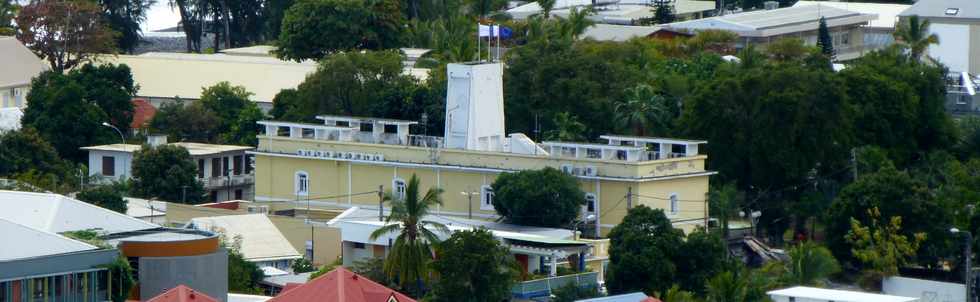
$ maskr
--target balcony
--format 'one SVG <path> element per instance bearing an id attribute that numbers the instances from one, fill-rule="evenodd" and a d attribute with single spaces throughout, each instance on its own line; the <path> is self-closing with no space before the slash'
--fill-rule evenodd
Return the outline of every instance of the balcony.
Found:
<path id="1" fill-rule="evenodd" d="M 206 189 L 212 189 L 226 187 L 244 186 L 254 184 L 254 174 L 242 174 L 240 175 L 233 175 L 216 177 L 208 178 L 199 178 L 203 184 Z"/>
<path id="2" fill-rule="evenodd" d="M 573 284 L 581 288 L 595 287 L 598 286 L 598 273 L 594 272 L 585 272 L 587 273 L 574 274 L 520 282 L 514 285 L 511 291 L 514 298 L 523 299 L 528 299 L 536 297 L 540 297 L 549 296 L 552 292 L 569 284 Z"/>

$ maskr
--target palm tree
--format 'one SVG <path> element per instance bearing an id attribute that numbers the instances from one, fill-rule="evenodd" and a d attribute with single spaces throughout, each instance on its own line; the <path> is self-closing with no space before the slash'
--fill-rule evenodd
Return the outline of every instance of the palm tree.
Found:
<path id="1" fill-rule="evenodd" d="M 556 4 L 556 0 L 540 0 L 536 2 L 538 3 L 538 4 L 541 8 L 541 13 L 545 19 L 546 19 L 550 18 L 550 14 L 553 9 L 555 4 Z"/>
<path id="2" fill-rule="evenodd" d="M 740 274 L 729 271 L 725 271 L 711 278 L 706 285 L 706 301 L 711 302 L 746 302 L 748 295 L 748 281 Z"/>
<path id="3" fill-rule="evenodd" d="M 939 44 L 939 39 L 937 35 L 929 33 L 930 20 L 924 19 L 920 20 L 919 15 L 913 15 L 900 22 L 893 35 L 897 43 L 909 49 L 911 58 L 919 60 L 930 45 L 935 44 Z"/>
<path id="4" fill-rule="evenodd" d="M 721 225 L 723 232 L 723 237 L 728 239 L 729 231 L 729 220 L 737 210 L 738 206 L 738 191 L 734 182 L 730 182 L 711 189 L 709 193 L 710 199 L 710 208 L 711 216 L 716 217 Z"/>
<path id="5" fill-rule="evenodd" d="M 569 10 L 568 18 L 561 21 L 559 27 L 563 37 L 569 38 L 572 40 L 577 40 L 580 35 L 584 33 L 586 29 L 594 25 L 595 21 L 594 20 L 587 18 L 594 13 L 594 9 L 591 5 L 582 9 L 574 7 Z"/>
<path id="6" fill-rule="evenodd" d="M 788 285 L 793 285 L 808 286 L 821 285 L 827 277 L 840 271 L 840 266 L 836 260 L 828 249 L 813 242 L 808 241 L 799 244 L 790 249 L 789 254 L 790 260 L 785 263 L 785 273 L 783 276 L 784 282 Z"/>
<path id="7" fill-rule="evenodd" d="M 383 200 L 390 203 L 391 213 L 385 220 L 385 226 L 378 229 L 371 233 L 370 239 L 375 240 L 380 236 L 397 233 L 398 234 L 384 263 L 384 272 L 391 278 L 397 278 L 400 285 L 405 286 L 408 282 L 416 281 L 417 294 L 421 292 L 422 282 L 428 278 L 427 270 L 428 262 L 432 260 L 430 244 L 440 241 L 437 233 L 450 234 L 446 225 L 422 219 L 429 213 L 431 207 L 442 204 L 440 196 L 442 190 L 438 188 L 430 188 L 423 196 L 419 197 L 419 179 L 414 173 L 408 182 L 403 195 L 396 195 L 390 190 L 384 194 Z"/>
<path id="8" fill-rule="evenodd" d="M 570 141 L 580 141 L 584 139 L 583 133 L 585 132 L 586 126 L 578 121 L 576 117 L 567 112 L 563 112 L 556 114 L 553 121 L 556 129 L 547 131 L 544 136 L 547 140 Z"/>
<path id="9" fill-rule="evenodd" d="M 633 130 L 633 134 L 643 136 L 647 134 L 647 128 L 656 127 L 661 130 L 666 129 L 669 123 L 671 111 L 667 99 L 655 92 L 653 87 L 645 84 L 642 84 L 627 90 L 625 100 L 616 104 L 615 109 L 617 119 L 623 128 L 628 128 Z"/>

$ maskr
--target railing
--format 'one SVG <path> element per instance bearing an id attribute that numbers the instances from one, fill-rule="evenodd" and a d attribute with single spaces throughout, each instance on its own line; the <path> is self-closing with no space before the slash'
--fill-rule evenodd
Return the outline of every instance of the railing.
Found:
<path id="1" fill-rule="evenodd" d="M 430 148 L 441 148 L 443 145 L 443 138 L 437 136 L 415 135 L 408 135 L 408 142 L 410 146 Z"/>
<path id="2" fill-rule="evenodd" d="M 536 297 L 549 296 L 552 291 L 563 287 L 572 284 L 581 288 L 593 287 L 598 286 L 598 273 L 593 272 L 584 273 L 547 278 L 520 282 L 513 286 L 511 291 L 514 298 L 525 299 Z"/>
<path id="3" fill-rule="evenodd" d="M 241 175 L 219 176 L 220 177 L 205 178 L 201 179 L 205 188 L 214 188 L 219 187 L 248 185 L 254 183 L 254 174 L 243 174 Z"/>

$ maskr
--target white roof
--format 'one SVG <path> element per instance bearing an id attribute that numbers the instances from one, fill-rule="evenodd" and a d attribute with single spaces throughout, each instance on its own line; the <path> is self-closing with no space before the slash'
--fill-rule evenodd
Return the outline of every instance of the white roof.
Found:
<path id="1" fill-rule="evenodd" d="M 907 16 L 916 15 L 924 17 L 933 18 L 968 19 L 976 20 L 980 19 L 980 1 L 972 0 L 919 0 L 908 9 L 902 12 L 900 16 Z"/>
<path id="2" fill-rule="evenodd" d="M 212 231 L 222 233 L 229 242 L 241 235 L 241 253 L 246 260 L 253 262 L 302 258 L 299 254 L 270 220 L 264 214 L 250 214 L 246 215 L 235 215 L 193 218 L 190 223 L 191 227 L 201 230 Z"/>
<path id="3" fill-rule="evenodd" d="M 15 131 L 21 129 L 21 119 L 23 115 L 23 111 L 19 108 L 15 107 L 9 107 L 7 108 L 0 108 L 0 133 L 7 131 Z"/>
<path id="4" fill-rule="evenodd" d="M 878 17 L 870 22 L 869 27 L 878 28 L 894 28 L 898 20 L 898 16 L 912 5 L 900 4 L 877 3 L 855 2 L 817 1 L 799 1 L 793 6 L 805 6 L 818 5 L 837 8 L 856 12 L 864 14 L 876 14 Z"/>
<path id="5" fill-rule="evenodd" d="M 227 145 L 212 144 L 185 142 L 178 142 L 176 143 L 169 143 L 166 145 L 172 145 L 184 147 L 193 156 L 212 155 L 226 152 L 243 151 L 254 149 L 255 148 L 249 146 Z M 143 145 L 127 144 L 110 144 L 108 145 L 103 145 L 83 147 L 79 149 L 86 150 L 110 151 L 132 153 L 141 149 Z"/>
<path id="6" fill-rule="evenodd" d="M 918 298 L 907 297 L 876 294 L 852 291 L 836 290 L 798 286 L 796 287 L 770 291 L 766 293 L 771 296 L 793 297 L 798 298 L 818 300 L 830 300 L 840 302 L 908 302 L 917 301 Z"/>
<path id="7" fill-rule="evenodd" d="M 15 244 L 5 244 L 4 248 L 0 249 L 0 261 L 69 253 L 97 249 L 97 247 L 80 241 L 75 240 L 56 234 L 36 229 L 20 224 L 9 221 L 4 219 L 0 219 L 0 237 L 7 243 L 17 243 Z"/>
<path id="8" fill-rule="evenodd" d="M 583 38 L 588 38 L 600 41 L 614 41 L 619 42 L 626 41 L 635 37 L 646 37 L 656 32 L 662 28 L 658 26 L 631 26 L 623 25 L 603 24 L 599 23 L 587 28 L 582 35 Z"/>
<path id="9" fill-rule="evenodd" d="M 11 87 L 26 86 L 30 84 L 32 78 L 49 69 L 48 65 L 45 63 L 19 41 L 13 37 L 0 37 L 0 66 L 4 66 L 0 72 L 0 88 Z"/>
<path id="10" fill-rule="evenodd" d="M 59 233 L 70 231 L 97 229 L 109 233 L 115 233 L 159 228 L 160 226 L 131 217 L 61 195 L 49 193 L 38 193 L 0 190 L 0 218 L 46 232 Z"/>
<path id="11" fill-rule="evenodd" d="M 713 29 L 733 31 L 743 37 L 766 37 L 814 30 L 818 28 L 821 17 L 825 18 L 829 27 L 865 24 L 878 18 L 873 14 L 863 14 L 856 12 L 824 5 L 807 5 L 767 10 L 761 10 L 687 21 L 665 24 L 663 27 L 677 31 L 696 31 Z"/>
<path id="12" fill-rule="evenodd" d="M 127 204 L 127 210 L 126 214 L 131 217 L 141 218 L 145 217 L 166 216 L 167 202 L 159 201 L 152 201 L 140 198 L 124 197 Z"/>
<path id="13" fill-rule="evenodd" d="M 596 13 L 590 18 L 599 22 L 620 23 L 628 23 L 633 20 L 652 17 L 654 14 L 649 5 L 649 0 L 619 0 L 616 4 L 596 6 Z M 673 1 L 674 7 L 674 13 L 678 15 L 684 15 L 701 12 L 711 11 L 715 9 L 714 1 L 680 0 Z M 594 4 L 592 0 L 557 0 L 551 13 L 556 16 L 565 17 L 569 14 L 571 7 L 578 7 L 580 9 Z M 542 10 L 540 6 L 537 2 L 532 2 L 507 10 L 514 18 L 521 19 L 527 18 L 528 16 L 540 13 Z"/>

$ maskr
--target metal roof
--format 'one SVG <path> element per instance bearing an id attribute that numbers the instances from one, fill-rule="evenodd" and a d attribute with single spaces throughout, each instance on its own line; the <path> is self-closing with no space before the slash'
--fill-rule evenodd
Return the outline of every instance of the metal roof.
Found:
<path id="1" fill-rule="evenodd" d="M 184 147 L 193 156 L 209 155 L 218 154 L 226 152 L 243 151 L 254 149 L 254 147 L 247 146 L 229 145 L 210 144 L 187 142 L 179 142 L 175 143 L 169 143 L 166 145 L 172 145 Z M 112 151 L 119 152 L 125 152 L 130 153 L 135 152 L 141 149 L 143 145 L 127 144 L 110 144 L 108 145 L 104 145 L 83 147 L 79 149 L 86 150 Z"/>
<path id="2" fill-rule="evenodd" d="M 0 218 L 36 229 L 54 233 L 83 230 L 95 229 L 110 233 L 115 233 L 160 228 L 160 226 L 61 195 L 49 193 L 38 193 L 0 190 Z"/>
<path id="3" fill-rule="evenodd" d="M 608 22 L 613 23 L 626 22 L 643 18 L 651 18 L 655 14 L 649 5 L 649 0 L 621 0 L 613 5 L 605 5 L 595 6 L 596 10 L 595 15 L 590 16 L 590 18 L 599 22 Z M 715 9 L 714 1 L 677 0 L 673 2 L 675 15 L 682 15 L 711 11 Z M 580 9 L 594 4 L 592 0 L 557 0 L 550 14 L 561 17 L 567 17 L 571 7 L 579 7 Z M 508 10 L 506 11 L 515 18 L 523 19 L 535 14 L 539 14 L 542 10 L 540 6 L 537 2 L 531 2 Z"/>
<path id="4" fill-rule="evenodd" d="M 241 237 L 240 250 L 245 259 L 252 262 L 302 258 L 301 256 L 269 219 L 268 217 L 262 214 L 249 214 L 245 215 L 234 215 L 192 218 L 189 227 L 201 230 L 211 231 L 222 234 L 230 241 L 239 236 Z"/>
<path id="5" fill-rule="evenodd" d="M 12 37 L 0 37 L 0 66 L 3 66 L 3 72 L 0 72 L 0 88 L 24 86 L 29 85 L 33 77 L 49 69 L 48 65 L 45 63 L 19 41 Z"/>
<path id="6" fill-rule="evenodd" d="M 587 28 L 582 35 L 583 38 L 588 38 L 599 41 L 611 41 L 622 42 L 637 37 L 646 37 L 660 30 L 662 28 L 658 26 L 634 26 L 605 24 L 596 24 Z"/>
<path id="7" fill-rule="evenodd" d="M 980 1 L 974 0 L 920 0 L 898 15 L 900 16 L 907 16 L 916 15 L 931 18 L 944 18 L 967 19 L 980 19 Z M 955 8 L 955 14 L 948 14 L 947 11 L 952 13 Z"/>
<path id="8" fill-rule="evenodd" d="M 576 300 L 576 302 L 638 302 L 655 301 L 659 301 L 652 298 L 641 292 L 632 293 L 617 295 L 602 297 L 580 300 Z"/>
<path id="9" fill-rule="evenodd" d="M 17 259 L 63 254 L 98 249 L 98 247 L 79 241 L 68 238 L 57 234 L 36 229 L 4 219 L 0 219 L 0 237 L 7 243 L 17 243 L 15 244 L 5 244 L 4 248 L 0 249 L 0 261 L 7 261 Z"/>
<path id="10" fill-rule="evenodd" d="M 856 12 L 823 5 L 811 5 L 809 6 L 798 6 L 768 10 L 760 10 L 695 20 L 672 23 L 663 26 L 676 31 L 694 31 L 714 29 L 733 31 L 741 36 L 754 37 L 765 37 L 805 31 L 817 30 L 821 17 L 825 18 L 829 27 L 866 24 L 870 21 L 876 19 L 878 15 L 868 14 L 863 14 Z"/>
<path id="11" fill-rule="evenodd" d="M 870 22 L 869 27 L 876 28 L 894 28 L 898 20 L 898 15 L 910 7 L 912 5 L 902 4 L 878 3 L 856 2 L 817 1 L 811 1 L 799 1 L 793 6 L 805 6 L 818 5 L 847 10 L 864 14 L 877 14 L 878 18 Z"/>
<path id="12" fill-rule="evenodd" d="M 917 301 L 919 298 L 896 296 L 868 293 L 852 291 L 836 290 L 808 287 L 799 286 L 783 289 L 770 291 L 766 293 L 771 296 L 779 296 L 818 300 L 829 300 L 841 302 L 908 302 Z"/>

